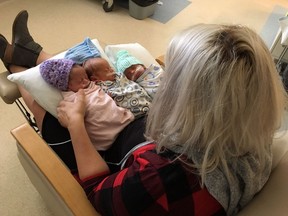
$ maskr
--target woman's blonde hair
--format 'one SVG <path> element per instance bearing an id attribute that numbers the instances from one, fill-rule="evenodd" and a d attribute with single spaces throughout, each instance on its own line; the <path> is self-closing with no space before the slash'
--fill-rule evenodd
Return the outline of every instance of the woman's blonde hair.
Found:
<path id="1" fill-rule="evenodd" d="M 166 63 L 165 72 L 162 83 L 154 99 L 150 109 L 147 121 L 146 136 L 157 143 L 158 152 L 166 148 L 184 155 L 189 159 L 184 161 L 198 170 L 203 183 L 208 172 L 220 167 L 229 177 L 229 171 L 227 163 L 230 157 L 238 157 L 251 152 L 258 159 L 260 164 L 264 164 L 265 157 L 271 144 L 274 132 L 280 125 L 285 105 L 286 95 L 269 51 L 260 37 L 248 27 L 231 25 L 198 24 L 181 32 L 172 39 L 166 54 Z"/>

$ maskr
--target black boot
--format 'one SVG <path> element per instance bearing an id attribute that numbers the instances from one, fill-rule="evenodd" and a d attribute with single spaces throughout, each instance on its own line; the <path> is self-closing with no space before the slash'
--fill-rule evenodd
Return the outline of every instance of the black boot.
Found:
<path id="1" fill-rule="evenodd" d="M 0 33 L 0 57 L 7 70 L 9 71 L 9 65 L 7 61 L 6 60 L 8 54 L 7 52 L 8 46 L 11 51 L 11 46 L 8 42 L 6 38 L 2 35 Z"/>
<path id="2" fill-rule="evenodd" d="M 1 60 L 4 58 L 7 45 L 8 45 L 8 41 L 7 40 L 4 36 L 0 34 L 0 56 Z"/>
<path id="3" fill-rule="evenodd" d="M 36 63 L 39 55 L 42 49 L 43 49 L 42 46 L 35 42 L 31 35 L 30 35 L 27 24 L 28 20 L 28 13 L 26 10 L 22 10 L 16 17 L 13 24 L 12 33 L 12 42 L 13 50 L 11 63 L 15 65 L 23 66 L 28 68 L 36 66 Z"/>

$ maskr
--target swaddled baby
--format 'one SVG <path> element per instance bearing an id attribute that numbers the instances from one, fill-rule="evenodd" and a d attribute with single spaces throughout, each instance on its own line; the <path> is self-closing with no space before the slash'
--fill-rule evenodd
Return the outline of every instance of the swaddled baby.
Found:
<path id="1" fill-rule="evenodd" d="M 86 97 L 86 104 L 85 125 L 89 136 L 96 149 L 102 151 L 106 150 L 110 147 L 117 137 L 117 136 L 134 118 L 133 114 L 127 109 L 117 106 L 113 99 L 108 95 L 98 86 L 93 82 L 88 79 L 85 69 L 81 66 L 76 64 L 73 60 L 67 59 L 51 59 L 43 62 L 40 66 L 40 73 L 45 81 L 56 88 L 60 90 L 64 98 L 64 100 L 73 102 L 76 97 L 76 92 L 80 89 L 84 89 Z"/>
<path id="2" fill-rule="evenodd" d="M 116 55 L 116 62 L 115 66 L 119 74 L 124 74 L 128 79 L 137 83 L 142 87 L 143 87 L 148 94 L 153 99 L 157 91 L 163 76 L 163 70 L 159 65 L 151 64 L 147 67 L 138 59 L 134 56 L 130 54 L 127 50 L 119 50 Z"/>

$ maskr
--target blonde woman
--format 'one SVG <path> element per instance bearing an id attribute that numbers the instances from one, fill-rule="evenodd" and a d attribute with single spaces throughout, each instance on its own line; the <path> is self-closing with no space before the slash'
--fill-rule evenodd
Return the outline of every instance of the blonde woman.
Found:
<path id="1" fill-rule="evenodd" d="M 259 36 L 247 27 L 231 25 L 219 25 L 199 24 L 182 31 L 172 39 L 167 51 L 165 73 L 151 106 L 148 116 L 146 128 L 146 136 L 151 143 L 137 149 L 126 162 L 124 168 L 120 171 L 112 173 L 106 163 L 93 146 L 86 131 L 84 121 L 86 103 L 83 90 L 79 90 L 75 102 L 62 101 L 58 108 L 58 118 L 61 124 L 68 129 L 71 138 L 80 179 L 87 196 L 97 211 L 104 215 L 234 215 L 242 209 L 265 184 L 269 177 L 271 170 L 272 157 L 270 148 L 274 132 L 280 126 L 286 98 L 285 92 L 269 51 Z M 15 36 L 32 40 L 27 28 L 28 12 L 23 12 L 15 18 L 13 31 Z M 7 40 L 0 36 L 0 56 L 5 65 L 12 63 L 17 65 L 16 46 L 12 46 L 13 62 L 6 60 Z M 42 133 L 54 129 L 58 119 L 42 128 Z M 47 112 L 40 107 L 42 115 L 47 119 Z M 41 58 L 42 50 L 37 58 L 37 63 Z M 138 130 L 131 130 L 134 136 Z"/>
<path id="2" fill-rule="evenodd" d="M 80 177 L 83 181 L 83 186 L 91 202 L 102 215 L 218 215 L 223 214 L 234 215 L 244 207 L 265 184 L 270 175 L 272 157 L 270 148 L 274 132 L 280 125 L 285 103 L 285 92 L 277 73 L 269 51 L 261 39 L 255 32 L 244 26 L 199 24 L 182 31 L 172 39 L 166 55 L 166 73 L 155 97 L 148 115 L 146 134 L 152 144 L 136 151 L 123 170 L 118 173 L 111 175 L 107 166 L 96 151 L 92 151 L 93 147 L 87 136 L 83 136 L 85 130 L 83 122 L 84 108 L 83 92 L 78 92 L 78 102 L 74 104 L 62 102 L 58 108 L 60 121 L 70 132 L 75 153 Z"/>

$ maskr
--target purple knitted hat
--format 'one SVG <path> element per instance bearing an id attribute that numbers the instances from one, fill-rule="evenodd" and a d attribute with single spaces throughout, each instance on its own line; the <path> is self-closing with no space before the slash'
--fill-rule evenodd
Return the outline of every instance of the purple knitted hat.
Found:
<path id="1" fill-rule="evenodd" d="M 40 73 L 44 80 L 51 85 L 62 91 L 67 91 L 68 87 L 69 75 L 72 68 L 75 63 L 72 60 L 68 59 L 51 59 L 43 62 L 40 66 Z"/>

